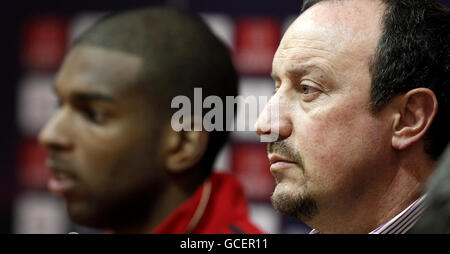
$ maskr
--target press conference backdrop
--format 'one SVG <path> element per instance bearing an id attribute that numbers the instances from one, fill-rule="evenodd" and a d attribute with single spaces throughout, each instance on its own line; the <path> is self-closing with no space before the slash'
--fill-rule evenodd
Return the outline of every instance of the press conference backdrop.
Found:
<path id="1" fill-rule="evenodd" d="M 158 4 L 164 4 L 186 9 L 200 14 L 215 32 L 231 49 L 235 63 L 240 75 L 239 94 L 245 97 L 249 95 L 270 96 L 273 90 L 273 83 L 269 76 L 273 55 L 285 30 L 300 12 L 302 1 L 272 1 L 268 0 L 226 1 L 196 0 L 139 1 L 135 0 L 125 1 L 78 1 L 70 2 L 48 1 L 32 2 L 16 1 L 2 17 L 3 34 L 2 45 L 6 52 L 6 57 L 2 65 L 3 74 L 2 111 L 2 138 L 1 153 L 3 157 L 0 163 L 0 233 L 64 233 L 75 231 L 82 233 L 94 233 L 99 231 L 73 224 L 66 215 L 63 201 L 47 192 L 46 185 L 49 175 L 45 167 L 46 152 L 37 144 L 37 134 L 56 109 L 56 100 L 51 87 L 54 76 L 71 41 L 91 24 L 107 12 Z M 307 233 L 310 229 L 301 222 L 280 215 L 272 208 L 269 199 L 274 187 L 274 181 L 269 171 L 269 166 L 264 145 L 253 132 L 234 132 L 216 160 L 215 170 L 233 172 L 240 178 L 250 205 L 251 219 L 268 233 Z M 237 121 L 245 121 L 245 109 L 238 108 Z M 442 2 L 450 7 L 450 0 L 443 0 Z M 247 126 L 253 126 L 255 119 L 251 119 Z"/>

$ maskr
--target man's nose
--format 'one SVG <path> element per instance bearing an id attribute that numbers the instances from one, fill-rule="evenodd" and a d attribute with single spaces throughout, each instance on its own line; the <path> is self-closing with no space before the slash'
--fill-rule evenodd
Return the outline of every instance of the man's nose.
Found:
<path id="1" fill-rule="evenodd" d="M 292 131 L 292 124 L 289 117 L 289 110 L 287 106 L 287 101 L 285 97 L 278 91 L 269 101 L 264 108 L 257 120 L 255 126 L 255 130 L 258 135 L 262 138 L 268 139 L 270 140 L 263 140 L 267 142 L 272 142 L 284 139 L 290 136 Z"/>
<path id="2" fill-rule="evenodd" d="M 46 124 L 40 133 L 38 138 L 40 143 L 41 144 L 48 149 L 53 151 L 58 150 L 67 150 L 72 148 L 73 144 L 70 132 L 71 124 L 67 121 L 69 120 L 67 114 L 63 109 L 59 109 Z"/>

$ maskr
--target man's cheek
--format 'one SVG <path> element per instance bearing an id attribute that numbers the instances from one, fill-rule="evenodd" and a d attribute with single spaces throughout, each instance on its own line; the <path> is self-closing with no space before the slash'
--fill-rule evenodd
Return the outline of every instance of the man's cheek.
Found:
<path id="1" fill-rule="evenodd" d="M 312 166 L 323 167 L 327 171 L 332 171 L 336 168 L 340 167 L 341 161 L 347 157 L 346 152 L 348 144 L 352 141 L 348 139 L 348 135 L 344 132 L 342 127 L 336 125 L 330 122 L 323 124 L 324 123 L 310 125 L 305 132 L 301 133 L 299 149 L 303 155 L 303 159 L 306 165 L 313 163 Z"/>

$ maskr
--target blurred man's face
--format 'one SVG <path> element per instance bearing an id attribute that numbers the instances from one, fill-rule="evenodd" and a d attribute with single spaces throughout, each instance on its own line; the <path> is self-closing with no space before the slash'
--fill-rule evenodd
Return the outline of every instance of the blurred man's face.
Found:
<path id="1" fill-rule="evenodd" d="M 276 91 L 257 122 L 257 130 L 260 135 L 269 132 L 261 130 L 269 130 L 279 133 L 279 140 L 268 145 L 268 155 L 271 162 L 271 171 L 277 184 L 272 197 L 273 205 L 281 212 L 308 221 L 321 213 L 331 215 L 344 211 L 363 198 L 370 190 L 377 192 L 377 187 L 373 186 L 382 174 L 383 163 L 388 163 L 388 155 L 391 150 L 389 133 L 390 127 L 383 111 L 375 116 L 369 109 L 371 78 L 369 63 L 374 54 L 381 31 L 380 23 L 383 7 L 380 2 L 355 0 L 335 2 L 326 1 L 315 5 L 300 16 L 290 27 L 283 38 L 273 60 L 273 77 L 276 83 Z M 270 118 L 267 114 L 272 111 L 271 107 L 279 107 L 277 117 Z M 332 220 L 333 216 L 328 216 L 327 220 Z"/>
<path id="2" fill-rule="evenodd" d="M 158 136 L 155 132 L 155 123 L 151 121 L 153 115 L 145 98 L 130 88 L 142 64 L 140 58 L 130 54 L 98 47 L 81 45 L 74 48 L 68 55 L 55 80 L 55 90 L 61 104 L 58 110 L 41 132 L 40 140 L 50 151 L 48 165 L 55 177 L 48 183 L 51 191 L 61 195 L 66 199 L 69 214 L 75 222 L 86 225 L 104 227 L 121 220 L 127 220 L 126 217 L 136 218 L 140 216 L 139 212 L 147 212 L 151 198 L 157 191 L 156 183 L 161 182 L 162 172 L 160 164 L 157 160 Z"/>

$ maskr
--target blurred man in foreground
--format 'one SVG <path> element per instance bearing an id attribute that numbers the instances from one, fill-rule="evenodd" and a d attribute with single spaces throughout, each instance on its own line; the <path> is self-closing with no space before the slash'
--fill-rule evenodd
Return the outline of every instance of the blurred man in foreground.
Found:
<path id="1" fill-rule="evenodd" d="M 194 87 L 200 87 L 204 96 L 213 95 L 223 98 L 236 95 L 237 87 L 237 76 L 226 47 L 217 39 L 199 17 L 179 11 L 165 8 L 154 8 L 125 12 L 104 18 L 79 37 L 72 47 L 56 77 L 54 89 L 60 101 L 59 109 L 40 134 L 40 141 L 49 151 L 48 166 L 54 175 L 48 184 L 51 191 L 64 197 L 70 218 L 78 224 L 96 228 L 108 228 L 117 233 L 260 233 L 261 231 L 250 222 L 247 215 L 247 204 L 237 179 L 228 174 L 211 173 L 214 159 L 227 138 L 227 132 L 187 131 L 174 131 L 171 125 L 172 108 L 171 101 L 177 94 L 193 98 Z M 183 120 L 193 122 L 195 117 Z"/>
<path id="2" fill-rule="evenodd" d="M 277 134 L 278 140 L 268 144 L 268 154 L 271 165 L 270 169 L 277 183 L 272 199 L 273 206 L 283 214 L 298 218 L 315 229 L 310 233 L 406 233 L 421 215 L 425 195 L 421 195 L 425 183 L 434 170 L 436 162 L 448 143 L 450 134 L 448 121 L 450 88 L 450 15 L 449 10 L 432 0 L 305 0 L 303 7 L 303 12 L 289 28 L 282 40 L 273 60 L 273 76 L 276 86 L 275 93 L 258 120 L 256 127 L 258 134 L 263 136 Z M 268 117 L 275 106 L 280 114 L 275 117 Z"/>
<path id="3" fill-rule="evenodd" d="M 411 230 L 407 233 L 422 234 L 450 234 L 450 146 L 448 146 L 445 152 L 441 157 L 436 171 L 428 181 L 424 192 L 427 192 L 426 208 L 421 217 Z"/>

